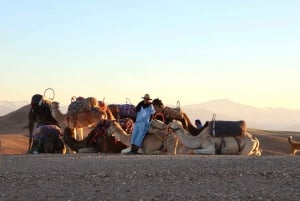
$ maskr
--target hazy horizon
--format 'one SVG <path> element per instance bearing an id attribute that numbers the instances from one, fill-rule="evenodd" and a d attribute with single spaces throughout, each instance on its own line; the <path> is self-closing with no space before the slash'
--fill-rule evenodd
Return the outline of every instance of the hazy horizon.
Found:
<path id="1" fill-rule="evenodd" d="M 206 102 L 196 104 L 186 105 L 181 105 L 182 110 L 187 114 L 192 122 L 193 123 L 195 119 L 200 119 L 203 123 L 206 121 L 210 121 L 214 113 L 216 114 L 216 120 L 225 120 L 229 121 L 244 120 L 247 122 L 248 127 L 252 128 L 272 130 L 278 130 L 283 131 L 287 130 L 292 131 L 300 131 L 300 109 L 276 108 L 260 108 L 253 106 L 249 105 L 245 105 L 226 99 L 218 100 L 213 100 Z M 23 107 L 22 102 L 6 102 L 0 101 L 0 117 L 15 111 Z M 63 114 L 67 112 L 68 105 L 60 105 L 60 109 Z M 173 107 L 177 106 L 164 102 L 165 105 Z M 3 106 L 8 106 L 6 110 L 4 110 Z M 27 105 L 30 103 L 26 101 Z"/>

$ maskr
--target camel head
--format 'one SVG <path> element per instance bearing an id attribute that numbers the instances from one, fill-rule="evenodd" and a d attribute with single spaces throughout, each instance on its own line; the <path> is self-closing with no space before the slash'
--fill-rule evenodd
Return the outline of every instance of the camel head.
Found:
<path id="1" fill-rule="evenodd" d="M 58 109 L 59 107 L 59 102 L 53 101 L 50 106 L 51 106 L 51 109 Z"/>
<path id="2" fill-rule="evenodd" d="M 111 136 L 116 137 L 114 138 L 118 141 L 120 141 L 120 135 L 115 135 L 116 132 L 121 131 L 122 131 L 122 128 L 117 121 L 111 121 L 111 123 L 106 132 L 106 134 L 109 136 Z"/>
<path id="3" fill-rule="evenodd" d="M 174 120 L 168 124 L 168 127 L 175 131 L 179 129 L 183 128 L 182 123 L 181 122 L 177 120 Z"/>

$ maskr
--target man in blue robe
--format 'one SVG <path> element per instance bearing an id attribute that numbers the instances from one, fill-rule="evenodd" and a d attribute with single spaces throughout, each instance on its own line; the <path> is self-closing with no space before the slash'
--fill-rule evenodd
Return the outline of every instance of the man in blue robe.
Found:
<path id="1" fill-rule="evenodd" d="M 127 154 L 137 154 L 138 149 L 142 146 L 142 145 L 144 138 L 150 127 L 150 123 L 153 115 L 155 112 L 155 110 L 152 104 L 151 99 L 149 94 L 145 94 L 143 98 L 143 101 L 139 102 L 137 106 L 136 107 L 136 121 L 135 121 L 131 139 L 131 151 Z"/>

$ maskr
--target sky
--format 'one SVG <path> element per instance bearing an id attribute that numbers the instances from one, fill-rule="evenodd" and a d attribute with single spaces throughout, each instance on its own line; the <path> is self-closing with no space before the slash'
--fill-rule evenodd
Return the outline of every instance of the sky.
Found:
<path id="1" fill-rule="evenodd" d="M 0 100 L 16 101 L 29 100 L 35 93 L 44 94 L 45 89 L 52 88 L 55 93 L 54 99 L 62 104 L 69 104 L 72 96 L 95 97 L 108 103 L 125 103 L 127 97 L 132 104 L 137 104 L 145 93 L 149 93 L 152 98 L 161 98 L 165 104 L 174 105 L 179 101 L 181 105 L 195 104 L 217 99 L 228 99 L 243 104 L 259 107 L 278 107 L 296 109 L 300 109 L 300 0 L 225 0 L 150 0 L 87 0 L 83 1 L 73 0 L 42 1 L 38 0 L 0 0 Z M 46 96 L 53 97 L 48 90 Z"/>

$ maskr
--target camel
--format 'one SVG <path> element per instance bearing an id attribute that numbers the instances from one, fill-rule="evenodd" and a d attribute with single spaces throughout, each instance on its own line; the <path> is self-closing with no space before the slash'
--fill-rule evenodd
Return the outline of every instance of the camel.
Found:
<path id="1" fill-rule="evenodd" d="M 103 111 L 101 107 L 98 106 L 98 102 L 95 98 L 91 97 L 90 97 L 86 99 L 80 97 L 76 99 L 72 99 L 72 101 L 68 108 L 68 112 L 64 115 L 59 109 L 59 103 L 55 101 L 54 100 L 51 104 L 51 113 L 54 118 L 60 123 L 70 128 L 75 129 L 81 129 L 81 134 L 80 139 L 83 139 L 82 128 L 95 126 L 100 120 L 107 119 L 109 115 L 108 116 L 107 111 Z M 76 132 L 75 134 L 75 139 L 76 137 Z"/>
<path id="2" fill-rule="evenodd" d="M 35 153 L 33 154 L 42 153 L 58 153 L 65 154 L 66 152 L 66 148 L 63 140 L 61 136 L 61 131 L 59 127 L 55 125 L 41 125 L 33 130 L 33 141 L 32 146 L 30 150 L 30 153 Z"/>
<path id="3" fill-rule="evenodd" d="M 209 134 L 209 127 L 207 126 L 202 130 L 200 134 L 196 136 L 192 136 L 187 130 L 183 128 L 182 124 L 178 120 L 174 120 L 168 124 L 180 142 L 182 144 L 186 147 L 193 150 L 194 154 L 208 154 L 213 155 L 217 154 L 226 155 L 242 155 L 251 156 L 249 155 L 260 156 L 261 154 L 261 150 L 259 146 L 259 140 L 246 131 L 245 135 L 233 137 L 234 136 L 222 137 L 214 137 Z"/>
<path id="4" fill-rule="evenodd" d="M 174 135 L 170 135 L 170 133 L 168 132 L 166 127 L 159 128 L 157 127 L 150 126 L 148 133 L 147 133 L 143 142 L 142 147 L 139 148 L 138 153 L 141 154 L 151 155 L 168 154 L 175 154 L 174 139 Z M 120 141 L 127 146 L 127 149 L 122 150 L 122 154 L 129 152 L 131 144 L 130 140 L 131 138 L 131 134 L 129 134 L 125 131 L 122 128 L 117 122 L 113 122 L 113 124 L 108 128 L 107 132 L 118 140 Z"/>
<path id="5" fill-rule="evenodd" d="M 71 149 L 75 151 L 80 153 L 84 152 L 107 153 L 121 153 L 121 150 L 125 149 L 127 147 L 121 142 L 116 140 L 112 135 L 108 135 L 107 132 L 107 128 L 115 121 L 107 120 L 102 120 L 104 121 L 100 121 L 97 125 L 84 139 L 79 141 L 74 138 L 74 133 L 72 129 L 68 127 L 65 128 L 63 134 L 65 142 Z M 133 127 L 133 123 L 132 120 L 128 119 L 124 120 L 124 119 L 118 123 L 122 124 L 123 128 L 129 132 L 132 132 Z"/>
<path id="6" fill-rule="evenodd" d="M 38 125 L 55 125 L 59 126 L 59 124 L 55 118 L 51 115 L 50 105 L 52 101 L 52 100 L 40 94 L 36 94 L 32 96 L 31 101 L 31 106 L 28 115 L 28 119 L 29 139 L 29 143 L 27 152 L 29 153 L 31 149 L 32 145 L 32 135 L 34 128 Z"/>

